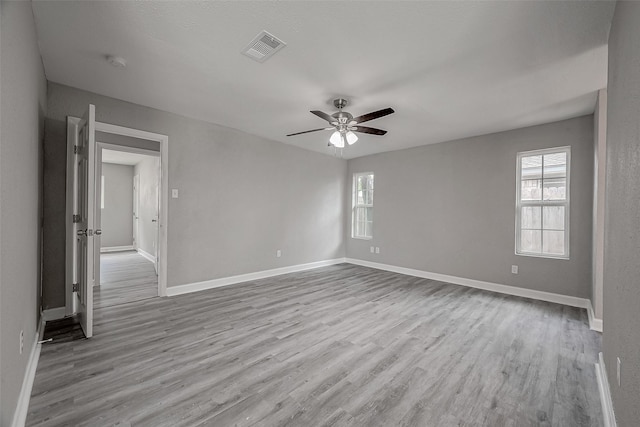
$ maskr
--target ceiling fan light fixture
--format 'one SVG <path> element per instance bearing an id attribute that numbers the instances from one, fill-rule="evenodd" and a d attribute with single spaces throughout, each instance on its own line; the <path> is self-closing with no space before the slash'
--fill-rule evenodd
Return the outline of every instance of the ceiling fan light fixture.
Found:
<path id="1" fill-rule="evenodd" d="M 349 145 L 351 145 L 358 141 L 358 137 L 357 136 L 354 132 L 350 131 L 349 130 L 346 134 L 346 138 Z"/>
<path id="2" fill-rule="evenodd" d="M 335 131 L 331 136 L 329 142 L 333 145 L 338 148 L 343 148 L 344 146 L 344 142 L 341 134 L 339 131 Z"/>

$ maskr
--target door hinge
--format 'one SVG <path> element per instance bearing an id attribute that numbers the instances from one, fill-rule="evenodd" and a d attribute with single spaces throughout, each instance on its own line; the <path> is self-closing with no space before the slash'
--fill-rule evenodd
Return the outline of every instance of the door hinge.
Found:
<path id="1" fill-rule="evenodd" d="M 73 223 L 80 223 L 81 221 L 81 215 L 79 214 L 74 214 L 72 217 Z"/>
<path id="2" fill-rule="evenodd" d="M 79 283 L 73 283 L 72 287 L 73 292 L 79 292 Z"/>
<path id="3" fill-rule="evenodd" d="M 81 151 L 81 146 L 74 145 L 74 150 L 73 148 L 74 154 L 79 154 Z"/>

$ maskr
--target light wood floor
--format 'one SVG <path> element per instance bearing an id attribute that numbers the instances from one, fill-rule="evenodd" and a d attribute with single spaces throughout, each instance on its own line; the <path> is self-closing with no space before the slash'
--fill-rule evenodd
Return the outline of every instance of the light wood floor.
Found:
<path id="1" fill-rule="evenodd" d="M 94 287 L 94 308 L 99 308 L 137 301 L 158 296 L 158 280 L 153 263 L 134 251 L 123 252 L 103 253 L 100 257 L 101 264 L 100 275 L 100 287 Z"/>
<path id="2" fill-rule="evenodd" d="M 357 266 L 344 264 L 175 297 L 153 299 L 96 309 L 95 338 L 43 347 L 30 403 L 27 425 L 105 426 L 110 425 L 163 426 L 395 426 L 602 426 L 602 419 L 594 370 L 600 339 L 598 334 L 589 330 L 585 310 L 486 292 Z"/>

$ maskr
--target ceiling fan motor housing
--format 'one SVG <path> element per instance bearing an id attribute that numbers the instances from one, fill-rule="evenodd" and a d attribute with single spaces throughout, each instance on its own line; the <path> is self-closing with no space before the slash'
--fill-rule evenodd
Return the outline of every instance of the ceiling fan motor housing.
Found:
<path id="1" fill-rule="evenodd" d="M 340 111 L 330 115 L 333 117 L 337 119 L 338 125 L 346 125 L 348 124 L 352 121 L 353 117 L 351 114 L 347 112 Z"/>

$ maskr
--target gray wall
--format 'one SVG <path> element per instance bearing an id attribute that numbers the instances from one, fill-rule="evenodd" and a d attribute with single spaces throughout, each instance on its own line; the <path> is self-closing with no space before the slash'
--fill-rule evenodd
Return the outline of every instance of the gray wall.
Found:
<path id="1" fill-rule="evenodd" d="M 152 221 L 158 218 L 158 194 L 159 172 L 159 158 L 150 156 L 136 164 L 134 173 L 140 177 L 139 208 L 138 248 L 156 257 L 157 233 L 157 222 Z"/>
<path id="2" fill-rule="evenodd" d="M 343 222 L 346 161 L 271 141 L 236 130 L 133 104 L 49 82 L 45 143 L 45 161 L 65 165 L 65 119 L 66 115 L 81 116 L 89 103 L 96 104 L 96 120 L 169 135 L 169 187 L 179 189 L 179 199 L 169 199 L 168 230 L 168 286 L 173 286 L 269 269 L 341 257 L 345 255 Z M 64 306 L 64 167 L 49 169 L 46 178 L 50 183 L 45 199 L 51 214 L 45 217 L 45 226 L 48 231 L 45 250 L 45 263 L 44 304 L 49 307 Z M 276 249 L 282 249 L 282 258 L 276 258 Z"/>
<path id="3" fill-rule="evenodd" d="M 371 171 L 375 173 L 373 241 L 350 238 L 350 221 L 348 221 L 347 257 L 473 279 L 585 298 L 591 297 L 591 226 L 593 191 L 593 119 L 591 115 L 565 121 L 348 160 L 349 182 L 353 173 Z M 571 145 L 571 176 L 570 261 L 514 255 L 515 224 L 516 152 Z M 380 246 L 380 254 L 370 254 L 369 246 Z M 511 275 L 511 265 L 519 265 L 519 275 Z"/>
<path id="4" fill-rule="evenodd" d="M 604 237 L 604 224 L 606 200 L 606 152 L 607 90 L 602 88 L 599 92 L 594 114 L 594 194 L 592 235 L 593 239 L 592 246 L 593 255 L 592 268 L 592 302 L 595 318 L 602 319 L 603 303 Z"/>
<path id="5" fill-rule="evenodd" d="M 618 1 L 612 25 L 609 42 L 608 121 L 607 126 L 607 203 L 605 215 L 604 309 L 603 351 L 616 415 L 620 427 L 637 426 L 640 415 L 640 93 L 640 3 Z M 621 358 L 621 387 L 616 384 L 616 357 Z"/>
<path id="6" fill-rule="evenodd" d="M 102 234 L 100 243 L 102 248 L 120 246 L 133 246 L 133 184 L 134 166 L 102 163 L 102 176 L 104 176 L 104 209 L 101 209 L 101 224 Z"/>
<path id="7" fill-rule="evenodd" d="M 39 319 L 40 243 L 41 236 L 42 178 L 41 174 L 43 126 L 46 103 L 46 82 L 38 49 L 30 2 L 2 2 L 0 8 L 1 21 L 0 40 L 1 61 L 0 82 L 2 118 L 0 128 L 0 229 L 2 234 L 0 241 L 0 376 L 0 425 L 9 426 L 13 417 L 31 349 L 33 345 Z M 21 356 L 19 349 L 19 332 L 24 330 L 24 350 Z"/>

